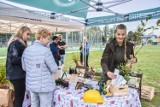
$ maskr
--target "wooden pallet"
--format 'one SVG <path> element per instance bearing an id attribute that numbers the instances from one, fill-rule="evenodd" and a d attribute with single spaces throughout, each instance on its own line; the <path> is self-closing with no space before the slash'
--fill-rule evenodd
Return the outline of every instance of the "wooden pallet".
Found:
<path id="1" fill-rule="evenodd" d="M 142 85 L 142 87 L 141 98 L 148 100 L 152 100 L 152 99 L 154 96 L 154 87 L 148 86 L 146 86 Z"/>
<path id="2" fill-rule="evenodd" d="M 110 89 L 110 93 L 111 92 L 113 96 L 124 96 L 128 95 L 128 85 L 120 86 L 115 86 L 111 85 Z"/>

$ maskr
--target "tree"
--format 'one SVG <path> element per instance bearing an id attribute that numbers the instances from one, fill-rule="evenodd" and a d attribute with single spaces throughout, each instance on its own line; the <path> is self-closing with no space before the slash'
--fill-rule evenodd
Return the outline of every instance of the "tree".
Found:
<path id="1" fill-rule="evenodd" d="M 138 37 L 133 31 L 129 31 L 128 34 L 128 35 L 127 37 L 128 41 L 130 41 L 136 44 L 140 44 L 141 43 L 141 39 L 139 35 Z"/>
<path id="2" fill-rule="evenodd" d="M 160 20 L 159 18 L 156 24 L 156 26 L 154 26 L 146 27 L 146 26 L 148 22 L 151 18 L 151 16 L 148 16 L 145 21 L 141 21 L 141 25 L 139 26 L 138 27 L 136 31 L 132 33 L 134 34 L 132 35 L 136 35 L 137 38 L 139 38 L 145 35 L 144 34 L 144 33 L 149 30 L 150 30 L 150 33 L 148 34 L 149 38 L 147 40 L 146 38 L 146 42 L 145 40 L 143 44 L 142 42 L 141 45 L 139 49 L 135 52 L 135 55 L 137 55 L 140 50 L 141 50 L 144 45 L 145 42 L 146 43 L 153 35 L 153 33 L 154 31 L 159 29 L 160 27 Z M 135 41 L 138 42 L 138 39 Z"/>
<path id="3" fill-rule="evenodd" d="M 95 43 L 100 43 L 102 40 L 102 33 L 103 33 L 100 27 L 94 27 L 96 26 L 92 27 L 91 27 L 87 29 L 85 33 L 86 33 L 86 35 L 88 38 L 90 42 L 91 46 Z"/>

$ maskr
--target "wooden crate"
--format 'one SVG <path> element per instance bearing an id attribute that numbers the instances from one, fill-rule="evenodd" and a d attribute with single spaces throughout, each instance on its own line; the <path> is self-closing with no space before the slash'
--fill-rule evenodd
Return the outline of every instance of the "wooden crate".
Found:
<path id="1" fill-rule="evenodd" d="M 142 89 L 141 94 L 141 98 L 148 100 L 152 100 L 152 99 L 154 96 L 154 87 L 148 86 L 146 86 L 142 85 L 142 87 L 141 91 Z"/>
<path id="2" fill-rule="evenodd" d="M 110 93 L 111 92 L 113 96 L 124 96 L 128 95 L 128 85 L 120 86 L 115 86 L 111 85 L 110 89 Z"/>

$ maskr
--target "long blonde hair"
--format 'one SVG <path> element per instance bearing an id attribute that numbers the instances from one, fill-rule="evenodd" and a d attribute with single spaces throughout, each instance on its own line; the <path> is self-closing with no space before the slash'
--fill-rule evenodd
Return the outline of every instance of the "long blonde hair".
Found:
<path id="1" fill-rule="evenodd" d="M 23 42 L 24 42 L 24 45 L 27 46 L 27 41 L 24 41 L 23 39 L 23 33 L 27 31 L 27 30 L 30 31 L 31 31 L 29 27 L 25 26 L 22 26 L 16 34 L 17 35 L 12 35 L 9 40 L 8 42 L 8 46 L 14 41 L 18 39 L 19 39 Z"/>
<path id="2" fill-rule="evenodd" d="M 123 42 L 124 42 L 124 58 L 125 64 L 127 61 L 127 55 L 126 54 L 127 50 L 126 41 L 126 37 Z M 121 24 L 117 25 L 115 30 L 114 33 L 116 33 L 118 29 L 124 29 L 125 31 L 126 32 L 127 32 L 127 28 L 124 24 Z"/>

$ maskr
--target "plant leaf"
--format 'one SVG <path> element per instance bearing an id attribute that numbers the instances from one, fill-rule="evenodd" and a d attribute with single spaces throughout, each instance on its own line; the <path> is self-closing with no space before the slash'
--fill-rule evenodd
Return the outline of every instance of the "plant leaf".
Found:
<path id="1" fill-rule="evenodd" d="M 157 22 L 157 26 L 159 26 L 160 24 L 160 18 Z"/>
<path id="2" fill-rule="evenodd" d="M 141 28 L 139 26 L 137 30 L 139 32 L 141 32 Z"/>
<path id="3" fill-rule="evenodd" d="M 153 27 L 149 27 L 145 29 L 147 29 L 147 30 L 152 28 Z"/>
<path id="4" fill-rule="evenodd" d="M 147 17 L 146 18 L 146 22 L 152 18 L 153 17 L 149 16 Z"/>
<path id="5" fill-rule="evenodd" d="M 141 22 L 141 23 L 144 28 L 145 24 L 142 20 Z"/>
<path id="6" fill-rule="evenodd" d="M 144 29 L 144 33 L 146 30 L 148 29 Z"/>

